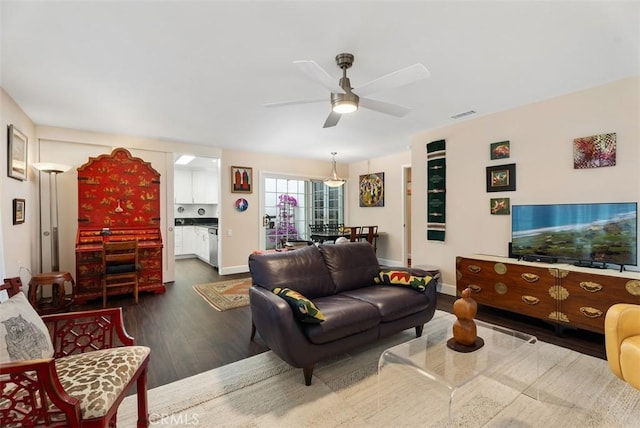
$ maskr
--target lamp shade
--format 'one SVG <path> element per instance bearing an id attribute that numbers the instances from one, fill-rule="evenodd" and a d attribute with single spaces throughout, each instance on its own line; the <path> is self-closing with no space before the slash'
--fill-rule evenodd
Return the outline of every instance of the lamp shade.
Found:
<path id="1" fill-rule="evenodd" d="M 332 170 L 330 176 L 323 180 L 324 184 L 330 187 L 338 187 L 343 185 L 347 180 L 339 177 L 338 178 L 336 167 L 335 155 L 338 153 L 332 151 Z"/>
<path id="2" fill-rule="evenodd" d="M 51 173 L 63 173 L 69 170 L 71 166 L 56 163 L 44 162 L 39 162 L 37 163 L 33 163 L 32 166 L 35 169 L 42 172 Z"/>

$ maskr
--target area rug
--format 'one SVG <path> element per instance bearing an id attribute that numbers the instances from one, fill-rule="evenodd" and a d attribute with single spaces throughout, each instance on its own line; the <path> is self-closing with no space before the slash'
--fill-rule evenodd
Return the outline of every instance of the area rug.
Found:
<path id="1" fill-rule="evenodd" d="M 270 351 L 197 375 L 155 388 L 147 392 L 152 426 L 247 427 L 444 427 L 548 427 L 552 426 L 609 427 L 640 427 L 640 393 L 610 373 L 606 361 L 543 342 L 538 347 L 538 380 L 523 394 L 513 392 L 512 387 L 518 380 L 518 363 L 504 369 L 504 379 L 479 377 L 477 382 L 460 389 L 450 421 L 446 400 L 436 391 L 415 375 L 413 380 L 399 379 L 397 383 L 379 384 L 377 376 L 378 359 L 383 350 L 416 337 L 412 329 L 315 365 L 312 386 L 304 386 L 302 370 L 292 368 Z M 131 394 L 122 402 L 118 415 L 118 427 L 136 426 L 136 396 Z M 435 318 L 425 325 L 424 335 L 440 323 L 453 323 L 454 316 L 437 310 Z"/>
<path id="2" fill-rule="evenodd" d="M 224 311 L 235 308 L 246 306 L 249 304 L 249 298 L 248 291 L 252 283 L 251 278 L 238 279 L 195 285 L 193 287 L 197 294 L 199 295 L 214 308 L 219 311 Z"/>

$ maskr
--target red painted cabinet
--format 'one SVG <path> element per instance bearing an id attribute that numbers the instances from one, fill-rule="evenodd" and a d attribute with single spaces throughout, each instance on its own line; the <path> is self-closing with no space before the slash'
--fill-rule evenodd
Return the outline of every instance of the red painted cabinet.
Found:
<path id="1" fill-rule="evenodd" d="M 141 266 L 139 281 L 139 291 L 165 292 L 165 287 L 162 280 L 162 252 L 163 244 L 160 229 L 160 175 L 149 163 L 133 156 L 124 148 L 117 148 L 111 153 L 92 158 L 78 169 L 78 229 L 76 239 L 76 302 L 82 303 L 88 300 L 101 297 L 101 271 L 102 267 L 101 254 L 103 240 L 119 241 L 135 239 L 139 241 L 139 259 Z M 134 291 L 124 287 L 110 289 L 109 294 L 131 293 Z"/>

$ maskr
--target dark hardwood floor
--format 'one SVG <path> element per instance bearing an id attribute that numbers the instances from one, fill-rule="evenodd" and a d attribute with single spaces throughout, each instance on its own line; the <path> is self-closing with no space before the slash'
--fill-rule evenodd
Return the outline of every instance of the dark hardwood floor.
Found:
<path id="1" fill-rule="evenodd" d="M 253 342 L 249 340 L 251 322 L 250 309 L 246 307 L 220 312 L 209 306 L 191 287 L 195 284 L 250 276 L 246 274 L 220 276 L 217 270 L 196 259 L 176 260 L 176 282 L 166 284 L 167 291 L 163 294 L 140 293 L 138 305 L 134 303 L 133 297 L 125 296 L 113 297 L 108 300 L 109 307 L 122 306 L 127 330 L 136 339 L 138 344 L 149 346 L 152 350 L 148 378 L 148 388 L 153 388 L 264 352 L 268 350 L 258 334 Z M 480 306 L 476 318 L 494 324 L 533 334 L 540 340 L 562 346 L 600 358 L 605 358 L 604 339 L 602 335 L 579 330 L 564 330 L 558 335 L 552 325 L 521 315 Z M 438 302 L 438 309 L 450 312 L 455 298 L 441 293 Z M 102 301 L 95 301 L 74 309 L 100 308 Z"/>

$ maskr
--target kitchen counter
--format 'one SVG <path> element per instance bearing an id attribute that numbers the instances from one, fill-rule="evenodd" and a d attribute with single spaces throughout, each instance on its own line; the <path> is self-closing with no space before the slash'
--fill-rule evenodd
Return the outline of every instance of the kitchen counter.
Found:
<path id="1" fill-rule="evenodd" d="M 202 217 L 200 218 L 175 218 L 174 225 L 178 227 L 179 226 L 196 226 L 213 227 L 217 228 L 218 224 L 218 218 L 212 217 Z"/>

